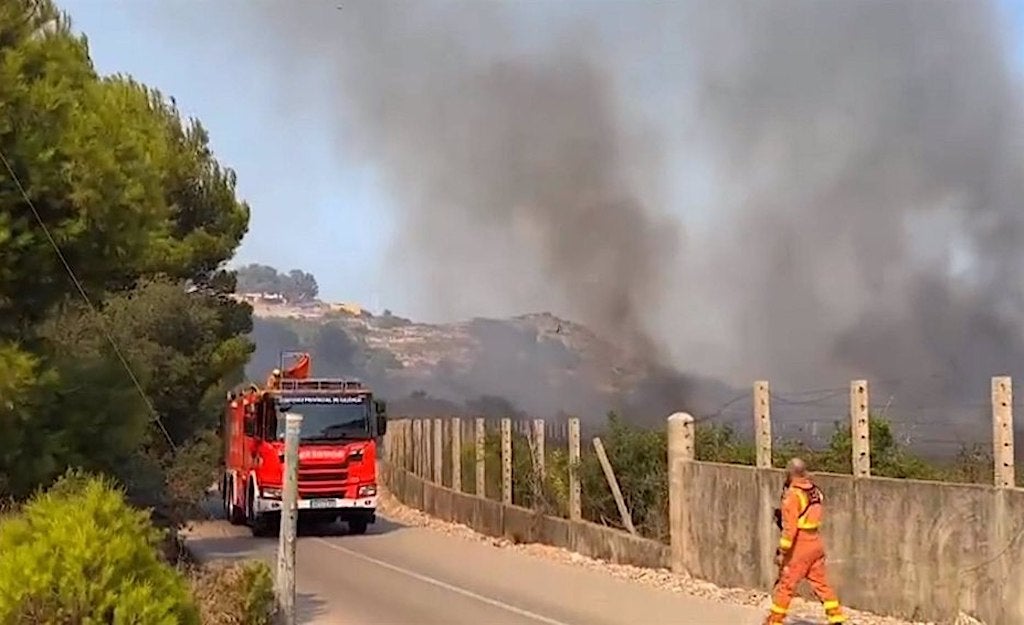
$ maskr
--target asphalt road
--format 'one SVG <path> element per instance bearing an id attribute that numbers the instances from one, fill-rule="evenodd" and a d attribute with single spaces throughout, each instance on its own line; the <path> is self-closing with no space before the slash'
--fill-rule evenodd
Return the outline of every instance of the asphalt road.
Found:
<path id="1" fill-rule="evenodd" d="M 369 625 L 758 625 L 765 615 L 758 610 L 694 598 L 613 577 L 602 572 L 553 561 L 419 527 L 403 526 L 381 519 L 364 536 L 347 536 L 344 530 L 305 532 L 297 543 L 297 581 L 300 624 Z M 200 559 L 256 557 L 274 561 L 277 539 L 252 539 L 247 530 L 219 521 L 199 525 L 188 544 Z"/>

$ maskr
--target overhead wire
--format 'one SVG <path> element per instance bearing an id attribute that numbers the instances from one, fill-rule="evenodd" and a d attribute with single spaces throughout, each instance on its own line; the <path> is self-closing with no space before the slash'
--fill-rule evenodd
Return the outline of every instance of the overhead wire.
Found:
<path id="1" fill-rule="evenodd" d="M 152 416 L 152 420 L 156 425 L 163 435 L 172 451 L 178 451 L 169 432 L 154 405 L 143 388 L 137 376 L 107 326 L 98 309 L 88 295 L 84 287 L 45 222 L 4 152 L 0 148 L 0 159 L 22 197 L 30 209 L 36 221 L 79 294 L 89 309 L 96 317 L 99 327 Z"/>

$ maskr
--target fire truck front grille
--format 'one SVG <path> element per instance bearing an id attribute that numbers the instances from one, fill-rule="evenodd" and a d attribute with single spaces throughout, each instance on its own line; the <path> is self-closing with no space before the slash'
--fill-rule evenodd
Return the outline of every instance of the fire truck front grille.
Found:
<path id="1" fill-rule="evenodd" d="M 300 483 L 314 482 L 344 481 L 348 479 L 348 471 L 326 471 L 324 472 L 300 472 L 298 479 Z"/>
<path id="2" fill-rule="evenodd" d="M 304 467 L 300 465 L 298 478 L 299 484 L 299 493 L 302 498 L 329 497 L 346 498 L 346 483 L 349 479 L 348 462 L 328 465 L 318 465 L 314 467 Z"/>

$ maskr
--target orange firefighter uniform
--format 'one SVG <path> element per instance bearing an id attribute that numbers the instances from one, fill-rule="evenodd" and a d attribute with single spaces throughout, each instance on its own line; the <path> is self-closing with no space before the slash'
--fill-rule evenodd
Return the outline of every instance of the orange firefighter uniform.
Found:
<path id="1" fill-rule="evenodd" d="M 835 592 L 827 581 L 824 546 L 818 531 L 823 519 L 823 494 L 807 477 L 793 477 L 785 492 L 782 503 L 782 529 L 778 553 L 781 557 L 782 565 L 780 576 L 773 593 L 773 603 L 766 625 L 780 624 L 784 621 L 797 585 L 805 578 L 823 605 L 830 624 L 842 623 L 846 620 Z"/>

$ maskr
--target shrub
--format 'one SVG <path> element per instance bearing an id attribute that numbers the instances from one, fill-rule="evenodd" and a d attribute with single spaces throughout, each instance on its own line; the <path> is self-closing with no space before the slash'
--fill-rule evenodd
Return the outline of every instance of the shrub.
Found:
<path id="1" fill-rule="evenodd" d="M 180 520 L 205 516 L 202 506 L 207 496 L 207 489 L 218 480 L 223 443 L 214 431 L 205 431 L 178 449 L 166 471 L 166 505 L 172 510 L 174 518 Z"/>
<path id="2" fill-rule="evenodd" d="M 271 625 L 275 607 L 272 578 L 269 566 L 262 561 L 245 561 L 226 564 L 212 565 L 196 570 L 191 578 L 193 592 L 199 607 L 203 625 Z"/>
<path id="3" fill-rule="evenodd" d="M 639 533 L 652 538 L 666 538 L 668 533 L 668 503 L 667 436 L 665 431 L 640 428 L 629 424 L 613 413 L 609 413 L 606 427 L 601 438 L 633 523 Z M 586 445 L 583 450 L 580 470 L 584 517 L 593 521 L 622 528 L 620 515 L 599 460 L 591 445 Z"/>
<path id="4" fill-rule="evenodd" d="M 869 424 L 871 467 L 872 475 L 885 477 L 933 480 L 943 479 L 944 475 L 935 467 L 915 456 L 898 442 L 890 422 L 883 418 L 873 416 Z M 776 466 L 783 467 L 793 456 L 800 456 L 806 460 L 812 471 L 845 474 L 852 474 L 852 436 L 849 426 L 837 422 L 828 447 L 823 450 L 814 450 L 801 443 L 792 442 L 784 445 L 773 455 Z"/>
<path id="5" fill-rule="evenodd" d="M 147 513 L 130 508 L 122 492 L 105 479 L 70 472 L 47 492 L 36 496 L 19 511 L 0 521 L 0 623 L 13 625 L 45 623 L 59 625 L 113 624 L 198 625 L 199 619 L 184 577 L 159 557 L 156 547 L 162 535 L 151 526 Z"/>

